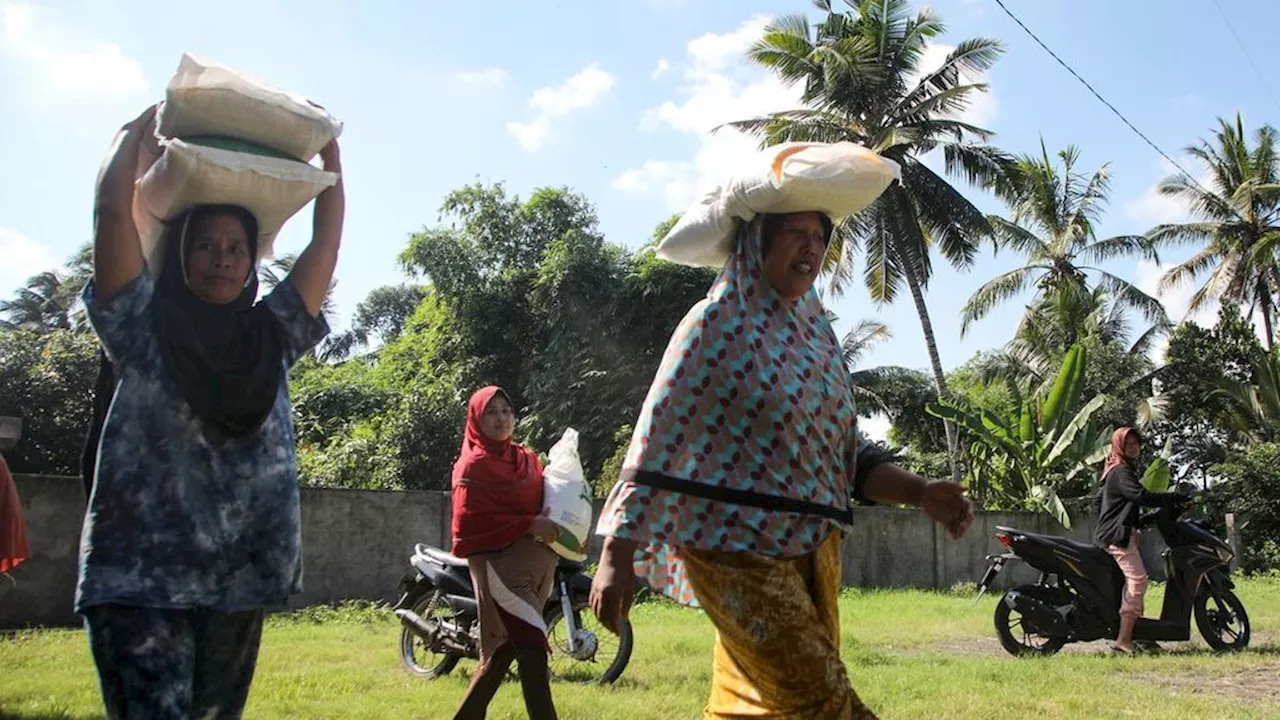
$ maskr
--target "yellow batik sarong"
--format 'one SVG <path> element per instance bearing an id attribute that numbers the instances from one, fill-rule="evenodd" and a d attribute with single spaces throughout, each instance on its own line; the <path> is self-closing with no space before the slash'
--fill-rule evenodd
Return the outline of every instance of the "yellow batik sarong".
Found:
<path id="1" fill-rule="evenodd" d="M 839 652 L 840 532 L 835 532 L 812 553 L 792 558 L 771 557 L 760 554 L 684 549 L 680 551 L 693 592 L 717 629 L 711 694 L 704 718 L 768 718 L 780 720 L 876 720 L 876 716 L 863 704 L 851 686 Z"/>

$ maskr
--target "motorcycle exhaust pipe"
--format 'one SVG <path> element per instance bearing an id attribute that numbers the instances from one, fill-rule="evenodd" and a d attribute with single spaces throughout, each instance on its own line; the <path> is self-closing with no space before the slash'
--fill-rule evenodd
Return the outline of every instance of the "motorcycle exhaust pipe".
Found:
<path id="1" fill-rule="evenodd" d="M 1065 636 L 1069 633 L 1069 627 L 1064 619 L 1049 606 L 1040 600 L 1013 589 L 1005 595 L 1004 601 L 1010 608 L 1016 610 L 1025 618 L 1030 621 L 1038 633 L 1054 637 Z"/>
<path id="2" fill-rule="evenodd" d="M 471 651 L 442 632 L 437 621 L 428 621 L 410 610 L 403 609 L 394 611 L 404 625 L 427 642 L 433 652 L 454 652 L 466 655 Z"/>

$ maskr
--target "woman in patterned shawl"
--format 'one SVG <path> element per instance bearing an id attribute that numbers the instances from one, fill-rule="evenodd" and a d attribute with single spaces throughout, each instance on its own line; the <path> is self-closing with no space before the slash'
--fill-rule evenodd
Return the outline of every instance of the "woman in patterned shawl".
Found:
<path id="1" fill-rule="evenodd" d="M 758 717 L 843 719 L 875 717 L 854 692 L 839 656 L 838 605 L 842 530 L 851 522 L 850 500 L 918 505 L 958 538 L 972 521 L 972 507 L 957 484 L 924 480 L 889 463 L 887 454 L 857 434 L 852 385 L 835 335 L 814 287 L 832 230 L 832 220 L 816 211 L 740 220 L 736 248 L 706 298 L 691 309 L 673 335 L 639 417 L 621 476 L 606 502 L 597 531 L 606 538 L 591 597 L 593 609 L 607 627 L 616 628 L 628 613 L 637 575 L 651 587 L 685 604 L 703 607 L 717 629 L 708 718 Z"/>
<path id="2" fill-rule="evenodd" d="M 552 720 L 556 717 L 549 681 L 547 629 L 541 613 L 551 591 L 557 557 L 546 543 L 555 538 L 556 527 L 542 512 L 544 486 L 542 465 L 534 452 L 512 441 L 515 414 L 509 396 L 499 388 L 491 385 L 475 393 L 470 400 L 462 449 L 452 474 L 452 516 L 453 554 L 468 558 L 480 616 L 480 662 L 456 719 L 465 720 L 484 718 L 488 705 L 513 661 L 517 662 L 527 711 L 533 720 Z"/>

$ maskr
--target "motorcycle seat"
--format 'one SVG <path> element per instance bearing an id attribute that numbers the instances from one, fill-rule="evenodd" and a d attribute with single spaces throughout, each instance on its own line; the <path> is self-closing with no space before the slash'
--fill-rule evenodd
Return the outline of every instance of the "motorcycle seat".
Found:
<path id="1" fill-rule="evenodd" d="M 428 557 L 449 567 L 469 568 L 467 560 L 456 556 L 448 552 L 419 542 L 415 547 L 416 552 L 421 555 Z"/>
<path id="2" fill-rule="evenodd" d="M 1109 553 L 1093 544 L 1082 543 L 1062 537 L 1036 533 L 1000 526 L 997 530 L 1020 535 L 1044 544 L 1057 546 L 1068 550 L 1082 558 L 1090 558 L 1105 564 L 1114 562 Z"/>

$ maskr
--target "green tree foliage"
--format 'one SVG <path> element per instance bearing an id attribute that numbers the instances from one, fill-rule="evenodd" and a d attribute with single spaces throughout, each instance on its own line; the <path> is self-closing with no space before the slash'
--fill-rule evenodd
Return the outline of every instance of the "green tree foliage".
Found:
<path id="1" fill-rule="evenodd" d="M 1174 466 L 1180 469 L 1179 477 L 1205 483 L 1211 466 L 1226 460 L 1226 452 L 1240 442 L 1231 422 L 1229 396 L 1222 392 L 1224 382 L 1246 386 L 1252 384 L 1254 363 L 1264 354 L 1254 326 L 1243 317 L 1235 305 L 1222 305 L 1214 328 L 1204 328 L 1192 323 L 1182 323 L 1171 333 L 1165 355 L 1165 363 L 1156 375 L 1156 384 L 1159 388 L 1149 432 L 1158 443 L 1172 439 Z"/>
<path id="2" fill-rule="evenodd" d="M 583 469 L 605 489 L 616 479 L 616 467 L 600 470 L 618 450 L 620 427 L 634 421 L 672 330 L 692 305 L 707 293 L 715 271 L 682 267 L 658 260 L 648 249 L 633 253 L 605 241 L 599 231 L 594 209 L 585 198 L 564 188 L 537 190 L 527 201 L 508 194 L 502 185 L 473 184 L 456 190 L 442 204 L 442 223 L 414 234 L 399 261 L 416 283 L 376 289 L 358 309 L 353 333 L 382 340 L 377 349 L 334 366 L 308 365 L 295 380 L 299 425 L 309 428 L 302 452 L 306 481 L 334 486 L 371 482 L 378 486 L 444 490 L 459 447 L 468 396 L 477 388 L 496 383 L 511 393 L 522 416 L 519 437 L 544 453 L 570 425 L 579 431 Z"/>
<path id="3" fill-rule="evenodd" d="M 1280 569 L 1280 444 L 1269 442 L 1257 444 L 1232 452 L 1226 460 L 1210 469 L 1213 475 L 1222 479 L 1212 487 L 1206 497 L 1207 517 L 1222 531 L 1225 513 L 1235 513 L 1242 546 L 1241 568 L 1248 572 L 1264 572 Z"/>
<path id="4" fill-rule="evenodd" d="M 39 333 L 31 330 L 0 329 L 0 415 L 23 416 L 24 424 L 21 442 L 5 456 L 11 468 L 16 473 L 78 474 L 82 447 L 89 423 L 93 386 L 98 365 L 96 337 L 62 328 Z"/>

